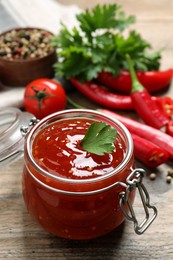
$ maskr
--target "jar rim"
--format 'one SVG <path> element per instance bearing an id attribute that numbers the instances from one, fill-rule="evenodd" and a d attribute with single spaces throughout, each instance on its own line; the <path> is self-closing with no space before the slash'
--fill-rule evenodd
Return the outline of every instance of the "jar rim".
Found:
<path id="1" fill-rule="evenodd" d="M 93 183 L 104 180 L 110 178 L 116 174 L 121 171 L 127 166 L 133 155 L 133 142 L 132 137 L 130 133 L 126 127 L 118 120 L 110 116 L 101 113 L 101 112 L 89 109 L 67 109 L 69 110 L 65 110 L 54 113 L 46 117 L 41 120 L 31 129 L 27 135 L 26 142 L 26 151 L 28 155 L 29 161 L 33 165 L 36 170 L 44 176 L 55 180 L 58 181 L 69 184 L 82 184 Z M 89 115 L 98 116 L 108 120 L 113 124 L 118 126 L 119 128 L 125 136 L 127 141 L 126 145 L 127 147 L 125 155 L 123 160 L 115 169 L 104 175 L 96 177 L 97 178 L 79 179 L 70 179 L 52 174 L 45 170 L 40 166 L 37 164 L 32 154 L 31 140 L 34 134 L 43 126 L 47 126 L 49 121 L 49 123 L 52 123 L 58 120 L 57 116 L 61 118 L 58 119 L 64 119 L 71 114 L 74 118 L 74 115 L 78 114 L 78 118 L 82 113 L 84 118 L 88 116 L 86 115 Z"/>

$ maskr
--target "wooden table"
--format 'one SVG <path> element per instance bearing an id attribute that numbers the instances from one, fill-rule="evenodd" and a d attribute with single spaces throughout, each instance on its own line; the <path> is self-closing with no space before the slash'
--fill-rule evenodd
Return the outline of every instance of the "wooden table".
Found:
<path id="1" fill-rule="evenodd" d="M 173 184 L 167 184 L 165 179 L 168 169 L 172 168 L 173 164 L 172 162 L 159 168 L 158 171 L 158 176 L 156 180 L 152 181 L 146 176 L 144 181 L 147 188 L 151 195 L 151 200 L 158 210 L 158 217 L 144 235 L 139 236 L 134 233 L 132 222 L 127 221 L 117 229 L 103 237 L 88 241 L 74 241 L 58 238 L 46 232 L 39 226 L 34 221 L 30 216 L 27 211 L 24 204 L 21 191 L 21 176 L 23 165 L 23 159 L 20 160 L 6 167 L 0 169 L 0 260 L 11 259 L 15 260 L 19 259 L 26 260 L 48 260 L 59 259 L 63 260 L 80 259 L 109 259 L 107 260 L 116 259 L 122 260 L 131 259 L 135 260 L 140 259 L 156 259 L 169 260 L 173 259 Z M 163 70 L 173 66 L 173 0 L 155 0 L 151 1 L 145 0 L 120 0 L 116 1 L 122 4 L 123 8 L 127 13 L 136 15 L 137 21 L 135 27 L 146 39 L 152 43 L 154 49 L 165 47 L 163 54 L 162 65 Z M 75 1 L 81 7 L 92 5 L 97 1 Z M 164 94 L 173 95 L 173 83 L 172 85 Z M 77 100 L 82 97 L 77 91 L 71 95 Z M 137 210 L 141 205 L 137 197 L 135 203 Z M 74 2 L 62 0 L 61 2 L 68 4 Z"/>

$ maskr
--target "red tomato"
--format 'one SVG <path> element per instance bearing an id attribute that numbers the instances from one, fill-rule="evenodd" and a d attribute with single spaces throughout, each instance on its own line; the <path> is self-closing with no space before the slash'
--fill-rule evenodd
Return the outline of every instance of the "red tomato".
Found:
<path id="1" fill-rule="evenodd" d="M 40 78 L 29 83 L 26 87 L 24 95 L 24 106 L 25 110 L 31 113 L 37 117 L 39 119 L 40 119 L 50 114 L 64 109 L 66 105 L 66 96 L 65 92 L 63 88 L 59 83 L 47 78 Z"/>

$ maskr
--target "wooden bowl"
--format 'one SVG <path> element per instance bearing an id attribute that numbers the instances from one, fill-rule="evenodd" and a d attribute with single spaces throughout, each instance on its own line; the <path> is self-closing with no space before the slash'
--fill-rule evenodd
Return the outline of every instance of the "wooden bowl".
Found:
<path id="1" fill-rule="evenodd" d="M 56 50 L 52 50 L 49 54 L 43 57 L 30 59 L 17 60 L 17 59 L 10 60 L 0 57 L 0 82 L 5 85 L 10 86 L 24 86 L 28 84 L 30 82 L 35 79 L 44 77 L 48 78 L 52 78 L 54 76 L 54 72 L 53 65 L 57 60 Z M 15 28 L 10 30 L 3 32 L 0 36 L 9 32 L 13 30 L 31 30 L 35 29 L 40 30 L 47 32 L 53 36 L 54 35 L 46 30 L 38 28 Z"/>

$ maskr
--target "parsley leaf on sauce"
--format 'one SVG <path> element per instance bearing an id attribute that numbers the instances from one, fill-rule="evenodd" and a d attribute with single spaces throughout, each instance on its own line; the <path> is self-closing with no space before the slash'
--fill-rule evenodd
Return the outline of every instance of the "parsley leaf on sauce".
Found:
<path id="1" fill-rule="evenodd" d="M 115 141 L 117 131 L 115 129 L 111 128 L 111 126 L 103 122 L 98 122 L 100 123 L 95 122 L 91 124 L 86 133 L 80 144 L 84 150 L 89 151 L 87 152 L 93 153 L 99 155 L 104 155 L 104 153 L 109 153 L 115 149 L 114 144 L 113 144 Z"/>

